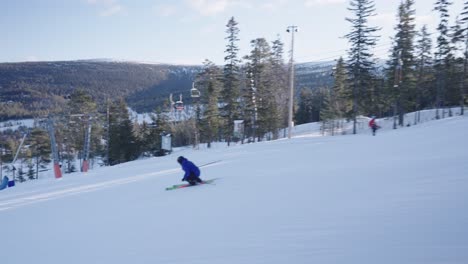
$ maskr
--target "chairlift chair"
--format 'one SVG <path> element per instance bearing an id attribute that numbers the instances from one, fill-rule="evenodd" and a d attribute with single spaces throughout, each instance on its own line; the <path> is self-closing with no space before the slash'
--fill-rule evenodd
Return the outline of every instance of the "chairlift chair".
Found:
<path id="1" fill-rule="evenodd" d="M 194 83 L 192 83 L 192 87 L 190 91 L 191 95 L 192 98 L 196 98 L 200 97 L 200 92 L 199 90 L 195 88 Z"/>
<path id="2" fill-rule="evenodd" d="M 196 98 L 200 97 L 200 91 L 198 89 L 194 88 L 192 88 L 190 92 L 191 92 L 191 97 Z"/>
<path id="3" fill-rule="evenodd" d="M 184 105 L 182 99 L 182 94 L 180 94 L 180 100 L 175 102 L 174 104 L 174 108 L 177 110 L 181 111 L 184 110 Z"/>
<path id="4" fill-rule="evenodd" d="M 175 102 L 175 106 L 174 104 L 175 109 L 180 111 L 184 110 L 184 107 L 183 102 L 179 101 Z"/>

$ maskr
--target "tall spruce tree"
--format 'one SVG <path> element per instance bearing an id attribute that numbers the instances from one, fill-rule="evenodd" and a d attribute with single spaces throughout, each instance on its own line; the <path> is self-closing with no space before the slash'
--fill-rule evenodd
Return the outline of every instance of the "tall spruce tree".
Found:
<path id="1" fill-rule="evenodd" d="M 89 153 L 93 153 L 100 148 L 99 138 L 102 136 L 101 127 L 98 123 L 97 118 L 97 105 L 92 96 L 85 91 L 80 89 L 78 89 L 72 93 L 65 112 L 68 114 L 68 120 L 63 120 L 69 123 L 61 129 L 65 130 L 62 132 L 67 138 L 66 144 L 68 149 L 73 151 L 67 153 L 67 166 L 75 161 L 76 154 L 83 154 L 85 142 L 85 135 L 89 125 L 92 126 L 90 138 L 92 143 Z M 78 155 L 81 160 L 83 155 Z"/>
<path id="2" fill-rule="evenodd" d="M 263 38 L 259 38 L 251 41 L 252 52 L 246 58 L 249 62 L 252 83 L 255 95 L 255 105 L 257 109 L 257 117 L 255 122 L 256 128 L 255 130 L 256 136 L 260 141 L 269 132 L 275 133 L 279 126 L 280 121 L 278 108 L 276 102 L 276 96 L 275 94 L 272 76 L 273 76 L 272 69 L 272 52 L 269 43 Z"/>
<path id="3" fill-rule="evenodd" d="M 113 165 L 133 160 L 138 157 L 138 143 L 133 131 L 133 125 L 130 119 L 127 106 L 124 100 L 120 99 L 112 104 L 110 107 L 110 114 L 109 143 L 109 161 L 110 165 Z"/>
<path id="4" fill-rule="evenodd" d="M 298 104 L 298 108 L 295 114 L 295 119 L 298 125 L 300 124 L 309 123 L 315 121 L 313 116 L 314 114 L 314 99 L 313 94 L 311 89 L 307 88 L 303 88 L 300 92 L 299 100 Z"/>
<path id="5" fill-rule="evenodd" d="M 416 34 L 415 27 L 415 10 L 413 9 L 414 1 L 412 0 L 406 0 L 401 2 L 398 8 L 398 13 L 397 17 L 398 23 L 395 28 L 396 34 L 394 38 L 394 42 L 391 53 L 391 58 L 389 62 L 390 74 L 389 79 L 395 79 L 390 88 L 394 103 L 395 112 L 398 116 L 398 123 L 400 126 L 404 126 L 404 116 L 406 112 L 414 107 L 416 92 L 415 74 L 414 70 L 415 66 L 414 51 L 414 39 Z"/>
<path id="6" fill-rule="evenodd" d="M 374 63 L 372 54 L 370 49 L 375 46 L 378 36 L 374 35 L 380 28 L 368 26 L 368 18 L 374 16 L 375 6 L 373 0 L 351 0 L 349 10 L 354 13 L 354 18 L 346 18 L 346 20 L 352 24 L 352 31 L 345 36 L 351 46 L 348 52 L 349 57 L 347 63 L 349 80 L 352 91 L 352 104 L 353 134 L 356 134 L 357 115 L 359 114 L 363 105 L 365 105 L 365 100 L 371 97 L 373 86 L 373 77 Z"/>
<path id="7" fill-rule="evenodd" d="M 463 10 L 460 17 L 460 30 L 456 33 L 462 44 L 463 56 L 463 71 L 460 80 L 459 88 L 460 94 L 460 105 L 461 109 L 460 114 L 464 116 L 464 111 L 465 105 L 466 95 L 468 91 L 468 1 L 465 1 L 464 5 Z"/>
<path id="8" fill-rule="evenodd" d="M 280 128 L 284 128 L 288 126 L 288 96 L 289 98 L 288 72 L 287 66 L 285 65 L 284 58 L 284 45 L 278 35 L 277 39 L 272 42 L 272 46 L 271 51 L 272 51 L 271 64 L 271 77 L 272 81 L 271 83 L 274 96 L 278 110 L 277 124 Z"/>
<path id="9" fill-rule="evenodd" d="M 350 110 L 349 96 L 346 95 L 346 79 L 347 81 L 346 71 L 343 59 L 340 57 L 331 75 L 334 77 L 334 85 L 328 90 L 327 88 L 325 91 L 323 108 L 320 111 L 320 119 L 322 122 L 323 131 L 331 130 L 333 136 L 337 128 L 341 126 L 343 119 Z"/>
<path id="10" fill-rule="evenodd" d="M 335 120 L 337 116 L 336 115 L 336 98 L 333 89 L 325 89 L 325 93 L 323 103 L 323 108 L 320 109 L 321 130 L 325 134 L 326 132 L 331 131 L 331 135 L 334 135 L 335 131 Z"/>
<path id="11" fill-rule="evenodd" d="M 218 106 L 220 94 L 222 88 L 222 84 L 220 76 L 222 75 L 219 67 L 209 60 L 205 60 L 203 71 L 199 74 L 197 85 L 201 88 L 202 103 L 204 106 L 204 110 L 202 114 L 201 129 L 201 136 L 207 144 L 208 149 L 211 147 L 212 142 L 216 141 L 219 131 L 221 125 L 221 121 L 219 117 L 219 110 Z"/>
<path id="12" fill-rule="evenodd" d="M 333 93 L 336 98 L 336 105 L 335 116 L 340 119 L 342 118 L 349 117 L 352 109 L 352 102 L 348 99 L 352 96 L 346 93 L 350 91 L 347 87 L 347 79 L 348 79 L 346 71 L 346 66 L 344 61 L 341 56 L 338 60 L 333 73 L 334 79 L 334 83 L 332 89 L 333 89 Z"/>
<path id="13" fill-rule="evenodd" d="M 224 119 L 225 135 L 228 146 L 229 146 L 232 139 L 234 127 L 234 120 L 238 118 L 239 112 L 238 101 L 240 93 L 240 77 L 239 68 L 240 60 L 238 56 L 239 49 L 237 45 L 239 38 L 238 39 L 239 31 L 238 24 L 232 16 L 231 18 L 226 26 L 227 27 L 226 32 L 229 35 L 225 38 L 228 42 L 225 52 L 226 55 L 224 59 L 225 63 L 224 68 L 224 77 L 223 82 L 224 84 L 222 92 L 222 98 L 223 108 L 221 113 Z"/>
<path id="14" fill-rule="evenodd" d="M 27 144 L 31 146 L 31 156 L 35 164 L 35 178 L 38 179 L 39 171 L 41 169 L 45 169 L 46 167 L 51 161 L 50 154 L 51 156 L 51 150 L 50 139 L 47 131 L 37 128 L 36 128 L 31 131 L 31 133 Z"/>
<path id="15" fill-rule="evenodd" d="M 435 65 L 437 84 L 436 109 L 436 118 L 439 119 L 441 114 L 439 112 L 440 108 L 445 107 L 445 100 L 448 80 L 449 71 L 452 59 L 452 50 L 450 45 L 449 26 L 449 12 L 448 8 L 453 3 L 448 0 L 437 0 L 435 4 L 434 11 L 438 11 L 440 18 L 439 24 L 437 30 L 439 34 L 437 38 L 437 43 L 435 55 Z M 442 113 L 442 117 L 446 116 L 445 115 L 445 109 Z"/>
<path id="16" fill-rule="evenodd" d="M 463 27 L 463 23 L 459 16 L 457 17 L 455 23 L 451 28 L 451 33 L 450 31 L 451 39 L 453 59 L 450 67 L 449 76 L 450 90 L 449 88 L 447 99 L 450 106 L 454 105 L 459 104 L 461 108 L 461 111 L 463 111 L 464 99 L 463 85 L 464 61 L 463 55 L 465 48 L 463 47 L 464 45 Z M 449 114 L 452 115 L 452 110 L 453 109 L 449 108 Z"/>
<path id="17" fill-rule="evenodd" d="M 432 40 L 430 35 L 425 24 L 421 29 L 419 33 L 417 34 L 418 38 L 415 47 L 416 73 L 416 107 L 417 113 L 415 116 L 415 124 L 420 122 L 420 112 L 419 110 L 429 106 L 433 106 L 435 101 L 433 87 L 434 89 L 433 80 L 434 76 L 433 72 L 432 51 Z"/>
<path id="18" fill-rule="evenodd" d="M 255 85 L 254 72 L 253 68 L 247 56 L 244 58 L 247 59 L 244 70 L 244 85 L 241 86 L 241 97 L 242 99 L 241 104 L 242 114 L 244 121 L 244 138 L 248 138 L 248 142 L 253 142 L 257 134 L 255 129 L 256 127 L 256 122 L 258 115 L 257 110 L 257 94 Z"/>

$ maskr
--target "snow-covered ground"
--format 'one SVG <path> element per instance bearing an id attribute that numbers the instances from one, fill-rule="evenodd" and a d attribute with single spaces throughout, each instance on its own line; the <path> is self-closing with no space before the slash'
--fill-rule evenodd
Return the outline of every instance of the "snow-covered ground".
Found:
<path id="1" fill-rule="evenodd" d="M 235 264 L 246 263 L 397 264 L 468 264 L 468 117 L 457 116 L 395 130 L 384 128 L 374 137 L 366 130 L 357 135 L 317 137 L 315 125 L 296 127 L 296 138 L 227 147 L 217 143 L 213 149 L 180 149 L 168 156 L 141 160 L 115 166 L 98 168 L 86 173 L 67 174 L 60 180 L 49 178 L 28 182 L 0 191 L 0 221 L 2 228 L 0 235 L 0 263 L 90 264 L 95 263 L 172 263 Z M 179 183 L 183 173 L 175 159 L 182 154 L 199 165 L 216 162 L 201 168 L 203 179 L 219 178 L 214 184 L 169 191 L 165 187 Z"/>
<path id="2" fill-rule="evenodd" d="M 4 131 L 9 129 L 13 130 L 17 130 L 20 126 L 33 127 L 34 121 L 34 119 L 22 119 L 18 120 L 12 120 L 0 122 L 0 131 Z"/>

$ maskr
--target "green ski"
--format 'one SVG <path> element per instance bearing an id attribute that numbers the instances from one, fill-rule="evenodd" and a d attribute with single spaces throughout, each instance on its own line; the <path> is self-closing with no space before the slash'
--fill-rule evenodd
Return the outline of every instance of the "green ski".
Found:
<path id="1" fill-rule="evenodd" d="M 214 179 L 205 180 L 201 183 L 195 184 L 197 185 L 183 184 L 179 184 L 171 186 L 166 188 L 166 190 L 173 190 L 183 188 L 196 186 L 206 184 L 211 184 L 218 178 L 214 178 Z"/>

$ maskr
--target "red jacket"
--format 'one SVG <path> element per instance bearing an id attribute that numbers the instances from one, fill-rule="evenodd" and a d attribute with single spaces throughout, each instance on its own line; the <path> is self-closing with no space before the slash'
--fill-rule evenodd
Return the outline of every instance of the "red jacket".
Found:
<path id="1" fill-rule="evenodd" d="M 371 128 L 378 125 L 376 124 L 375 119 L 376 118 L 374 118 L 370 120 L 369 123 L 369 127 L 371 127 Z"/>

